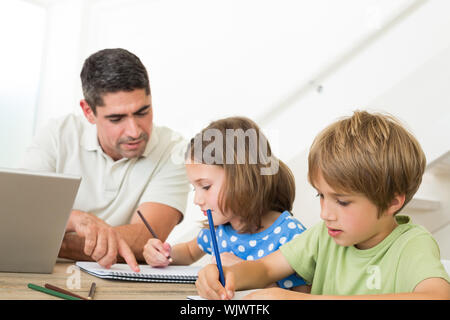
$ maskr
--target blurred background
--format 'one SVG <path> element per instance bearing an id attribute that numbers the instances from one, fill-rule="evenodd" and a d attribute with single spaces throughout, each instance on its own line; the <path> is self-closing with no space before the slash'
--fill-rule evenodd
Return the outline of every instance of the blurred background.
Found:
<path id="1" fill-rule="evenodd" d="M 306 171 L 308 149 L 315 135 L 329 123 L 358 109 L 390 113 L 399 118 L 421 143 L 427 157 L 428 164 L 421 189 L 403 212 L 433 233 L 441 248 L 442 258 L 450 259 L 450 21 L 450 1 L 440 0 L 154 0 L 1 0 L 0 5 L 0 32 L 2 47 L 0 54 L 0 135 L 0 167 L 15 167 L 36 131 L 52 119 L 71 112 L 80 113 L 79 102 L 82 96 L 79 74 L 85 58 L 100 49 L 122 47 L 139 56 L 149 72 L 156 125 L 168 126 L 189 138 L 213 120 L 226 116 L 243 115 L 256 121 L 268 137 L 275 154 L 290 166 L 296 176 L 297 192 L 293 213 L 308 227 L 319 221 L 319 204 L 315 191 L 307 184 Z M 203 214 L 192 203 L 191 194 L 185 219 L 168 238 L 171 243 L 187 240 L 196 235 Z"/>

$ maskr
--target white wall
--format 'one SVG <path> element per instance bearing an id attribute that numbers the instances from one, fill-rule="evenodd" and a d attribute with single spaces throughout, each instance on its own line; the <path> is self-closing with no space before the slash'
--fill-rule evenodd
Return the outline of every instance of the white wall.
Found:
<path id="1" fill-rule="evenodd" d="M 416 96 L 419 86 L 443 95 L 436 96 L 433 100 L 448 101 L 444 91 L 440 89 L 433 89 L 434 81 L 441 89 L 446 83 L 448 61 L 439 66 L 445 59 L 445 51 L 450 45 L 450 22 L 446 14 L 450 9 L 450 2 L 442 1 L 428 1 L 414 11 L 407 17 L 392 27 L 375 41 L 341 65 L 318 81 L 315 85 L 321 85 L 322 89 L 320 93 L 313 89 L 305 90 L 299 98 L 290 102 L 284 113 L 277 113 L 276 106 L 271 110 L 273 115 L 266 128 L 283 128 L 280 140 L 285 143 L 280 149 L 285 150 L 291 149 L 294 144 L 300 152 L 311 144 L 313 138 L 324 126 L 341 116 L 350 114 L 353 109 L 365 109 L 389 112 L 405 121 L 421 142 L 429 161 L 443 153 L 448 147 L 450 131 L 446 129 L 450 110 L 445 103 L 424 104 L 422 100 L 418 100 L 413 104 L 404 105 L 398 100 Z M 398 95 L 390 90 L 438 54 L 442 54 L 425 80 L 418 80 L 412 84 L 414 89 L 402 88 Z M 287 92 L 284 98 L 295 97 L 295 92 L 305 87 L 305 83 L 301 83 Z M 442 136 L 438 141 L 432 139 L 435 133 Z M 433 73 L 443 67 L 443 71 L 435 76 Z M 383 95 L 390 94 L 389 99 L 383 101 Z M 316 81 L 313 76 L 307 83 Z M 320 70 L 315 74 L 321 74 Z"/>
<path id="2" fill-rule="evenodd" d="M 54 118 L 60 117 L 70 112 L 81 112 L 79 102 L 82 98 L 81 83 L 79 75 L 81 71 L 81 67 L 80 60 L 85 58 L 80 55 L 83 39 L 83 16 L 86 6 L 84 0 L 65 0 L 63 1 L 53 1 L 47 8 L 47 24 L 46 35 L 41 83 L 37 105 L 37 110 L 36 129 L 38 129 Z"/>
<path id="3" fill-rule="evenodd" d="M 79 112 L 78 102 L 82 98 L 79 75 L 83 61 L 89 54 L 106 47 L 124 47 L 137 54 L 149 69 L 156 123 L 170 126 L 189 138 L 213 119 L 236 114 L 248 116 L 258 121 L 268 136 L 273 148 L 280 158 L 290 164 L 297 175 L 297 197 L 294 210 L 308 227 L 318 220 L 318 207 L 314 192 L 306 182 L 305 160 L 308 148 L 317 132 L 339 116 L 350 114 L 356 108 L 387 111 L 403 119 L 420 140 L 430 161 L 448 148 L 450 130 L 447 130 L 450 111 L 447 104 L 437 102 L 446 101 L 445 84 L 448 76 L 446 56 L 450 41 L 450 1 L 400 0 L 231 0 L 227 1 L 205 0 L 167 0 L 163 1 L 123 0 L 50 0 L 47 8 L 48 24 L 44 54 L 44 67 L 38 104 L 37 128 L 43 125 L 50 119 L 68 112 Z M 190 202 L 184 223 L 176 228 L 171 237 L 174 242 L 186 233 L 194 220 L 203 218 L 200 213 Z M 431 104 L 426 103 L 429 95 L 434 96 Z"/>
<path id="4" fill-rule="evenodd" d="M 50 24 L 57 26 L 49 30 L 49 54 L 53 52 L 47 67 L 51 76 L 42 92 L 40 125 L 57 110 L 71 111 L 78 100 L 73 98 L 80 95 L 79 70 L 85 57 L 100 49 L 108 47 L 123 47 L 137 53 L 149 70 L 155 110 L 155 121 L 177 129 L 187 136 L 191 136 L 211 120 L 228 115 L 243 114 L 256 119 L 270 107 L 277 104 L 287 91 L 305 81 L 331 59 L 343 52 L 356 41 L 370 33 L 393 12 L 414 1 L 408 0 L 389 1 L 355 0 L 336 1 L 328 0 L 309 1 L 287 0 L 278 1 L 270 0 L 223 1 L 195 0 L 137 1 L 66 0 L 52 2 Z M 66 96 L 63 103 L 51 92 L 62 87 L 59 96 Z"/>

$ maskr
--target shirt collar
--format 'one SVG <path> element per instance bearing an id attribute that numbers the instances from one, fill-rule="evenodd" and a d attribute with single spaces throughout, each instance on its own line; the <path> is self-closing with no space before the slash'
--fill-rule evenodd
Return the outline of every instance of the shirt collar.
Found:
<path id="1" fill-rule="evenodd" d="M 146 147 L 142 155 L 142 157 L 148 157 L 153 149 L 156 147 L 159 141 L 159 138 L 158 131 L 154 125 L 152 128 L 150 139 L 147 143 Z"/>
<path id="2" fill-rule="evenodd" d="M 84 126 L 83 134 L 81 140 L 81 146 L 85 148 L 86 150 L 91 151 L 99 150 L 103 152 L 103 151 L 98 141 L 97 130 L 96 125 L 95 125 L 88 123 Z"/>

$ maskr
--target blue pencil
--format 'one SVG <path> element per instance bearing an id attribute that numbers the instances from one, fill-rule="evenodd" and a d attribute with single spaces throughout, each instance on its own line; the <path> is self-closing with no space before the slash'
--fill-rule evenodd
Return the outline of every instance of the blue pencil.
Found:
<path id="1" fill-rule="evenodd" d="M 207 213 L 208 219 L 211 236 L 214 250 L 216 261 L 219 272 L 219 275 L 220 281 L 223 287 L 225 287 L 225 281 L 219 252 L 218 247 L 215 231 L 214 224 L 211 212 L 210 208 L 209 210 L 208 208 Z"/>

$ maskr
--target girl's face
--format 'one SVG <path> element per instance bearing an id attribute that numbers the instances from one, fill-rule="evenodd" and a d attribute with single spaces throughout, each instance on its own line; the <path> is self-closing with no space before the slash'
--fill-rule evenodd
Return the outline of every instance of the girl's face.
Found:
<path id="1" fill-rule="evenodd" d="M 315 184 L 320 200 L 321 212 L 320 216 L 324 221 L 328 229 L 328 233 L 338 245 L 345 246 L 349 246 L 353 245 L 359 249 L 366 249 L 374 247 L 384 239 L 397 225 L 392 213 L 383 213 L 378 219 L 378 208 L 366 197 L 359 194 L 344 194 L 336 191 L 330 186 L 327 183 L 319 171 Z"/>
<path id="2" fill-rule="evenodd" d="M 225 214 L 220 210 L 218 202 L 219 202 L 219 194 L 223 184 L 225 181 L 225 172 L 223 168 L 217 165 L 197 164 L 186 164 L 187 175 L 190 182 L 193 185 L 195 193 L 194 198 L 194 203 L 199 206 L 203 213 L 206 215 L 206 210 L 210 208 L 215 226 L 227 223 L 235 223 L 236 219 L 233 214 L 227 212 Z"/>

